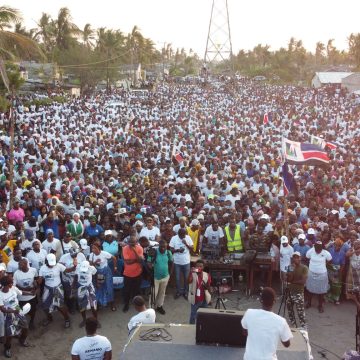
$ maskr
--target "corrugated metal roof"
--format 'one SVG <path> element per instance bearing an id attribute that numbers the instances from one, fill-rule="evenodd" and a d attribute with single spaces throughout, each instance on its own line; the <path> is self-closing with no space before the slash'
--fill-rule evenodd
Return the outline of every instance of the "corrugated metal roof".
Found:
<path id="1" fill-rule="evenodd" d="M 322 84 L 341 84 L 341 80 L 346 77 L 352 74 L 354 74 L 350 72 L 317 72 L 316 75 L 319 79 Z"/>
<path id="2" fill-rule="evenodd" d="M 360 72 L 355 72 L 357 73 L 353 73 L 344 78 L 343 78 L 342 82 L 344 83 L 355 84 L 360 84 Z"/>

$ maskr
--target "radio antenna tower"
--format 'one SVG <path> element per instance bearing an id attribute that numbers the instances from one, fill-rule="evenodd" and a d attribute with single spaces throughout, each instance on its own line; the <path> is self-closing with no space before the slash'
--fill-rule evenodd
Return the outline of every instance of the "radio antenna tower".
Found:
<path id="1" fill-rule="evenodd" d="M 212 5 L 209 26 L 204 59 L 205 66 L 214 62 L 226 60 L 231 60 L 232 56 L 232 47 L 230 27 L 228 5 L 228 0 L 213 0 Z"/>

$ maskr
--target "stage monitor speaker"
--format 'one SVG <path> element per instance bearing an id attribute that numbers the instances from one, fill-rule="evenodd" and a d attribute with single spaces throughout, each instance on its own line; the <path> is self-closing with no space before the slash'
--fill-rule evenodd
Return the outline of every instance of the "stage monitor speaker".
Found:
<path id="1" fill-rule="evenodd" d="M 196 328 L 196 344 L 217 344 L 240 347 L 246 347 L 246 337 L 243 333 L 243 329 L 241 323 L 244 313 L 243 311 L 212 309 L 199 309 L 197 313 Z"/>

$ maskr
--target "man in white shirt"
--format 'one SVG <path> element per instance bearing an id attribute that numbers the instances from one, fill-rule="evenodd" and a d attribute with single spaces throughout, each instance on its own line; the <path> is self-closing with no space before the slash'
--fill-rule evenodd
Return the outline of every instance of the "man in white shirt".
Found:
<path id="1" fill-rule="evenodd" d="M 170 241 L 169 246 L 173 253 L 174 266 L 175 270 L 176 282 L 176 286 L 177 290 L 175 295 L 175 299 L 179 298 L 182 294 L 186 300 L 187 299 L 188 291 L 188 279 L 190 271 L 190 251 L 193 246 L 193 242 L 190 236 L 185 232 L 187 231 L 181 228 L 178 232 L 178 235 L 173 236 Z M 181 287 L 181 273 L 183 276 L 183 287 Z"/>
<path id="2" fill-rule="evenodd" d="M 158 227 L 154 226 L 154 222 L 153 218 L 149 217 L 146 220 L 146 227 L 143 228 L 140 233 L 139 238 L 141 237 L 145 237 L 150 241 L 157 241 L 157 243 L 160 239 L 160 231 Z"/>
<path id="3" fill-rule="evenodd" d="M 85 360 L 89 359 L 94 360 L 112 360 L 112 349 L 110 341 L 106 337 L 96 334 L 98 323 L 95 318 L 87 318 L 85 323 L 86 333 L 87 335 L 83 337 L 76 340 L 73 345 L 71 352 L 72 360 Z"/>
<path id="4" fill-rule="evenodd" d="M 145 301 L 141 296 L 135 296 L 133 300 L 133 303 L 138 314 L 132 317 L 129 322 L 128 324 L 129 336 L 133 330 L 138 326 L 142 324 L 154 324 L 156 321 L 156 315 L 155 310 L 151 308 L 149 309 L 146 308 Z"/>
<path id="5" fill-rule="evenodd" d="M 241 322 L 244 333 L 247 337 L 246 348 L 243 360 L 277 360 L 276 351 L 280 340 L 285 347 L 290 347 L 290 340 L 293 336 L 289 327 L 285 319 L 271 311 L 275 302 L 275 291 L 271 288 L 267 287 L 262 290 L 261 297 L 262 309 L 247 309 Z"/>

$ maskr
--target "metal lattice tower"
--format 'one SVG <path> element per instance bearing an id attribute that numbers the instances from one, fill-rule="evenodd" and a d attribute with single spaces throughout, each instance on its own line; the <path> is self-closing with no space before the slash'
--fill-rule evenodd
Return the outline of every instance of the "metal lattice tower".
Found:
<path id="1" fill-rule="evenodd" d="M 232 47 L 230 27 L 228 7 L 228 0 L 213 0 L 212 5 L 205 53 L 204 60 L 205 64 L 231 59 L 232 55 Z"/>

